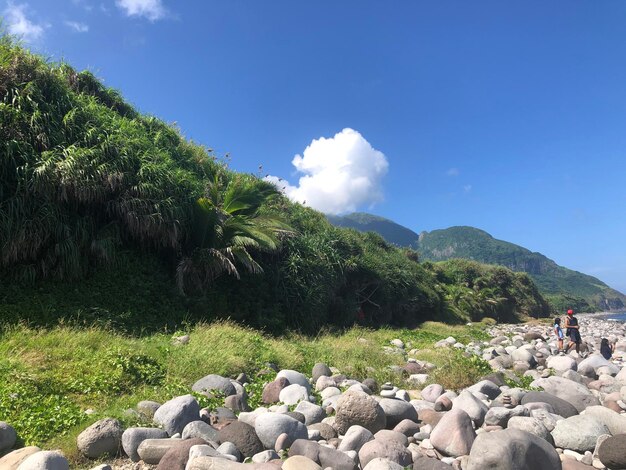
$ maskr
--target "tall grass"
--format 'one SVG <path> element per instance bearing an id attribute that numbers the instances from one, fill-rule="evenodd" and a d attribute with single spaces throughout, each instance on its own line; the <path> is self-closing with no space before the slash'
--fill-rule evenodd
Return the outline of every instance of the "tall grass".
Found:
<path id="1" fill-rule="evenodd" d="M 391 381 L 400 386 L 409 386 L 390 366 L 403 366 L 406 360 L 402 355 L 386 353 L 381 349 L 396 337 L 423 351 L 431 350 L 433 343 L 451 334 L 463 341 L 485 338 L 482 325 L 471 327 L 427 323 L 417 330 L 383 328 L 376 330 L 357 327 L 341 332 L 322 331 L 316 338 L 293 333 L 281 338 L 266 335 L 256 330 L 225 321 L 208 324 L 198 324 L 176 334 L 189 333 L 190 343 L 183 346 L 173 345 L 171 334 L 155 333 L 139 337 L 127 336 L 109 328 L 61 326 L 50 329 L 41 329 L 20 325 L 9 326 L 0 331 L 0 372 L 11 379 L 0 382 L 0 417 L 16 427 L 24 443 L 48 447 L 61 446 L 73 459 L 79 459 L 75 446 L 75 436 L 91 423 L 105 416 L 116 416 L 129 426 L 143 423 L 135 416 L 125 414 L 125 410 L 145 399 L 165 401 L 179 394 L 189 393 L 191 385 L 200 378 L 211 373 L 233 377 L 244 371 L 257 382 L 256 373 L 272 362 L 281 368 L 298 370 L 310 375 L 315 362 L 324 362 L 355 378 L 373 377 L 380 382 Z M 451 370 L 462 368 L 463 377 L 475 379 L 481 370 L 467 368 L 465 364 L 450 364 L 447 357 L 436 355 L 427 357 Z M 93 410 L 94 414 L 86 415 L 85 410 Z"/>

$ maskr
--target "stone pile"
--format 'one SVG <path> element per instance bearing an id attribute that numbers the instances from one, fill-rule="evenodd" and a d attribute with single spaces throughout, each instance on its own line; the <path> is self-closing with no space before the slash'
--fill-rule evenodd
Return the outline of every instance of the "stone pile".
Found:
<path id="1" fill-rule="evenodd" d="M 404 389 L 388 384 L 378 385 L 374 379 L 354 380 L 323 364 L 316 364 L 309 377 L 295 370 L 280 370 L 275 379 L 265 385 L 262 396 L 265 406 L 253 410 L 248 407 L 244 375 L 235 380 L 211 374 L 199 379 L 191 388 L 193 392 L 225 395 L 225 407 L 210 410 L 202 409 L 193 395 L 178 396 L 165 403 L 140 402 L 136 411 L 152 418 L 155 426 L 123 429 L 118 420 L 107 418 L 92 424 L 77 437 L 78 450 L 89 459 L 126 454 L 132 463 L 111 467 L 104 464 L 97 469 L 155 468 L 159 470 L 299 469 L 389 470 L 406 468 L 440 470 L 543 470 L 626 469 L 626 368 L 622 362 L 626 354 L 625 325 L 581 316 L 581 334 L 586 341 L 584 358 L 573 352 L 559 356 L 550 326 L 522 325 L 500 325 L 492 329 L 492 341 L 462 344 L 451 337 L 437 343 L 436 347 L 457 349 L 466 355 L 475 355 L 489 362 L 495 372 L 463 390 L 448 390 L 429 379 L 433 365 L 410 358 L 402 369 L 411 387 Z M 8 452 L 0 461 L 2 470 L 58 470 L 70 468 L 61 453 L 29 447 Z M 10 425 L 0 422 L 0 455 L 15 446 L 16 434 Z M 616 341 L 616 356 L 609 362 L 597 353 L 600 339 L 613 336 Z M 411 357 L 410 346 L 395 339 L 383 352 Z M 531 383 L 526 389 L 511 384 Z"/>

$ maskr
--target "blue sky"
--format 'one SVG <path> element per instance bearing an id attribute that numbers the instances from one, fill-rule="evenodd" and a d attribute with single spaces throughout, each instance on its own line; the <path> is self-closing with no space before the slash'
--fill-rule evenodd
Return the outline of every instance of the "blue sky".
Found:
<path id="1" fill-rule="evenodd" d="M 626 1 L 516 1 L 320 1 L 312 2 L 241 0 L 208 1 L 138 0 L 0 0 L 5 27 L 23 36 L 26 43 L 52 60 L 64 59 L 79 69 L 90 69 L 142 111 L 176 123 L 187 137 L 213 148 L 218 155 L 230 154 L 233 168 L 277 177 L 292 197 L 325 211 L 362 210 L 385 216 L 416 231 L 466 225 L 482 228 L 497 237 L 543 253 L 565 266 L 592 274 L 626 293 L 626 188 Z"/>

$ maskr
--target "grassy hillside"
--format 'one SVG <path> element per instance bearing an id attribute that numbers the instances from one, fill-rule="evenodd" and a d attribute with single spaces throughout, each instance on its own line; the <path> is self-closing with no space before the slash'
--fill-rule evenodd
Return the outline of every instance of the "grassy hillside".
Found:
<path id="1" fill-rule="evenodd" d="M 482 293 L 481 303 L 450 304 L 449 294 L 458 281 L 453 277 L 439 278 L 440 272 L 431 265 L 418 263 L 415 251 L 394 247 L 377 234 L 335 227 L 320 213 L 289 201 L 272 185 L 252 175 L 236 173 L 204 147 L 185 140 L 177 130 L 155 118 L 142 115 L 124 101 L 117 91 L 104 87 L 90 72 L 78 72 L 66 64 L 50 63 L 4 38 L 0 38 L 0 261 L 0 311 L 5 322 L 29 321 L 32 325 L 51 325 L 59 322 L 110 324 L 129 332 L 151 331 L 164 327 L 173 328 L 183 320 L 228 318 L 276 332 L 293 329 L 314 333 L 326 325 L 414 325 L 433 318 L 460 321 L 492 314 L 484 302 L 502 297 L 520 296 L 505 313 L 510 320 L 524 314 L 545 315 L 543 307 L 531 312 L 525 306 L 542 304 L 541 296 L 533 290 L 506 290 L 517 278 L 510 272 L 498 278 L 500 284 L 471 288 Z"/>
<path id="2" fill-rule="evenodd" d="M 454 258 L 464 258 L 505 266 L 515 271 L 522 271 L 528 273 L 556 307 L 561 310 L 571 307 L 584 311 L 615 309 L 623 309 L 626 304 L 626 296 L 608 286 L 597 278 L 560 266 L 542 254 L 528 250 L 520 246 L 494 238 L 484 231 L 471 227 L 461 226 L 419 234 L 419 253 L 425 259 L 436 261 Z"/>
<path id="3" fill-rule="evenodd" d="M 401 247 L 408 247 L 414 249 L 418 249 L 418 234 L 409 229 L 390 220 L 375 215 L 364 213 L 353 213 L 343 216 L 328 215 L 326 216 L 333 225 L 341 227 L 352 228 L 362 232 L 366 232 L 370 231 L 378 233 L 388 242 Z"/>

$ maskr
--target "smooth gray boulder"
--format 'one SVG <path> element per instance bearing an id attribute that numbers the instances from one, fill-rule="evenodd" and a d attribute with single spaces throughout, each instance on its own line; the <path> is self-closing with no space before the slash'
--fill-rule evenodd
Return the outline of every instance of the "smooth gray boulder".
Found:
<path id="1" fill-rule="evenodd" d="M 451 466 L 435 458 L 428 457 L 424 456 L 420 456 L 414 459 L 413 470 L 451 470 Z"/>
<path id="2" fill-rule="evenodd" d="M 324 468 L 332 468 L 335 470 L 358 470 L 357 462 L 345 453 L 335 449 L 320 445 L 316 442 L 302 439 L 297 439 L 291 446 L 288 454 L 290 457 L 303 456 L 320 465 Z"/>
<path id="3" fill-rule="evenodd" d="M 616 365 L 611 362 L 607 360 L 602 356 L 598 354 L 593 354 L 581 361 L 578 365 L 578 372 L 582 375 L 593 378 L 598 375 L 598 369 L 602 367 L 607 367 L 611 375 L 615 375 L 621 370 Z"/>
<path id="4" fill-rule="evenodd" d="M 103 455 L 116 455 L 120 449 L 122 436 L 124 431 L 121 424 L 117 419 L 109 418 L 105 418 L 94 423 L 78 435 L 77 440 L 77 446 L 81 454 L 89 458 L 98 458 Z"/>
<path id="5" fill-rule="evenodd" d="M 305 416 L 305 423 L 307 426 L 319 423 L 326 417 L 326 413 L 324 409 L 318 405 L 315 404 L 308 401 L 302 401 L 296 406 L 295 411 L 301 413 Z"/>
<path id="6" fill-rule="evenodd" d="M 513 408 L 500 407 L 500 406 L 489 408 L 484 419 L 484 425 L 500 426 L 506 429 L 508 421 L 513 417 L 518 416 L 529 416 L 529 411 L 524 406 L 520 405 Z"/>
<path id="7" fill-rule="evenodd" d="M 548 442 L 532 434 L 516 429 L 507 429 L 505 430 L 481 433 L 477 436 L 471 449 L 465 470 L 561 470 L 562 466 L 558 453 Z"/>
<path id="8" fill-rule="evenodd" d="M 584 416 L 591 416 L 597 419 L 605 425 L 606 425 L 609 430 L 611 435 L 626 434 L 626 415 L 618 413 L 604 406 L 590 406 L 581 414 Z"/>
<path id="9" fill-rule="evenodd" d="M 251 464 L 237 463 L 224 458 L 219 458 L 207 456 L 201 456 L 189 461 L 185 470 L 278 470 L 279 467 L 271 463 L 255 463 Z"/>
<path id="10" fill-rule="evenodd" d="M 412 436 L 420 431 L 420 425 L 417 421 L 405 419 L 393 428 L 393 430 L 402 433 L 408 437 Z"/>
<path id="11" fill-rule="evenodd" d="M 144 400 L 139 402 L 136 407 L 137 411 L 146 417 L 152 419 L 156 411 L 161 405 L 160 403 L 153 401 Z"/>
<path id="12" fill-rule="evenodd" d="M 227 441 L 220 444 L 216 451 L 221 454 L 227 456 L 233 457 L 236 462 L 242 460 L 242 455 L 239 451 L 237 447 L 232 443 Z"/>
<path id="13" fill-rule="evenodd" d="M 515 350 L 511 352 L 511 357 L 514 361 L 527 363 L 530 368 L 534 368 L 537 364 L 534 356 L 530 351 L 526 349 L 521 348 Z"/>
<path id="14" fill-rule="evenodd" d="M 11 451 L 0 458 L 0 469 L 12 470 L 16 470 L 23 461 L 31 455 L 42 450 L 38 447 L 34 446 L 30 446 L 22 448 Z"/>
<path id="15" fill-rule="evenodd" d="M 17 470 L 69 470 L 69 463 L 67 459 L 57 451 L 41 451 L 33 454 L 26 458 L 17 468 Z"/>
<path id="16" fill-rule="evenodd" d="M 285 369 L 277 373 L 276 379 L 283 377 L 288 380 L 289 384 L 296 384 L 306 387 L 309 393 L 311 389 L 311 385 L 309 382 L 308 378 L 303 374 L 299 372 L 292 370 Z"/>
<path id="17" fill-rule="evenodd" d="M 403 467 L 410 466 L 412 463 L 412 456 L 410 451 L 396 441 L 384 439 L 382 440 L 375 439 L 363 445 L 358 453 L 359 460 L 361 467 L 365 467 L 372 460 L 376 458 L 383 458 L 396 463 Z"/>
<path id="18" fill-rule="evenodd" d="M 421 394 L 422 399 L 434 403 L 444 392 L 443 387 L 439 384 L 430 384 L 423 389 L 420 394 Z"/>
<path id="19" fill-rule="evenodd" d="M 137 449 L 137 452 L 141 460 L 148 464 L 153 465 L 158 464 L 165 454 L 171 449 L 177 446 L 183 440 L 179 438 L 161 438 L 157 439 L 147 439 L 142 441 Z"/>
<path id="20" fill-rule="evenodd" d="M 370 431 L 363 427 L 358 425 L 353 425 L 348 429 L 340 443 L 339 442 L 338 450 L 346 452 L 347 451 L 356 451 L 357 453 L 364 444 L 374 439 L 374 435 Z"/>
<path id="21" fill-rule="evenodd" d="M 530 413 L 530 417 L 538 419 L 546 428 L 550 433 L 556 425 L 556 422 L 565 418 L 558 415 L 552 413 L 544 409 L 533 409 Z"/>
<path id="22" fill-rule="evenodd" d="M 501 393 L 500 387 L 491 381 L 489 380 L 483 380 L 467 388 L 467 391 L 474 393 L 478 392 L 488 396 L 492 400 L 498 397 Z"/>
<path id="23" fill-rule="evenodd" d="M 379 401 L 380 406 L 383 410 L 386 417 L 386 429 L 392 429 L 403 420 L 408 419 L 414 421 L 418 420 L 417 410 L 408 402 L 398 399 L 384 398 Z"/>
<path id="24" fill-rule="evenodd" d="M 583 376 L 582 376 L 577 372 L 573 370 L 568 370 L 559 375 L 561 375 L 564 378 L 583 384 L 584 382 Z"/>
<path id="25" fill-rule="evenodd" d="M 558 421 L 554 429 L 551 433 L 554 439 L 555 446 L 565 449 L 573 450 L 578 452 L 593 451 L 595 447 L 598 437 L 603 434 L 610 434 L 608 427 L 594 416 L 577 415 L 566 419 Z"/>
<path id="26" fill-rule="evenodd" d="M 570 403 L 550 393 L 537 391 L 531 391 L 523 396 L 521 402 L 524 405 L 528 405 L 534 403 L 545 403 L 551 406 L 555 414 L 567 418 L 578 414 L 578 410 Z"/>
<path id="27" fill-rule="evenodd" d="M 430 442 L 436 450 L 447 456 L 451 456 L 456 457 L 468 454 L 476 437 L 471 418 L 463 409 L 454 409 L 445 413 L 430 435 Z"/>
<path id="28" fill-rule="evenodd" d="M 371 460 L 370 460 L 368 464 L 362 470 L 403 470 L 404 467 L 390 460 L 383 458 L 376 458 Z"/>
<path id="29" fill-rule="evenodd" d="M 598 398 L 584 385 L 561 377 L 551 376 L 551 377 L 536 379 L 531 383 L 531 387 L 543 388 L 545 392 L 549 393 L 560 398 L 574 406 L 579 413 L 583 411 L 587 406 L 600 405 Z"/>
<path id="30" fill-rule="evenodd" d="M 256 417 L 254 429 L 261 442 L 266 449 L 273 449 L 277 439 L 283 433 L 289 436 L 284 446 L 289 447 L 296 439 L 308 439 L 308 434 L 306 426 L 297 420 L 285 414 L 273 413 L 263 413 Z"/>
<path id="31" fill-rule="evenodd" d="M 282 389 L 279 393 L 279 401 L 285 404 L 290 405 L 294 405 L 302 401 L 308 400 L 309 396 L 309 389 L 299 384 L 291 384 Z"/>
<path id="32" fill-rule="evenodd" d="M 222 455 L 212 446 L 208 444 L 200 444 L 198 445 L 194 445 L 189 448 L 189 460 L 199 457 L 203 456 L 216 457 L 222 457 Z"/>
<path id="33" fill-rule="evenodd" d="M 599 460 L 608 468 L 617 470 L 626 469 L 626 434 L 620 434 L 606 439 L 599 445 L 598 454 Z"/>
<path id="34" fill-rule="evenodd" d="M 351 425 L 360 425 L 374 433 L 386 428 L 386 416 L 384 411 L 378 402 L 364 392 L 358 391 L 347 391 L 339 397 L 336 403 L 336 407 L 335 426 L 340 434 L 344 434 Z"/>
<path id="35" fill-rule="evenodd" d="M 328 441 L 337 437 L 338 437 L 337 432 L 328 422 L 320 422 L 307 426 L 309 432 L 314 431 L 318 432 L 321 440 Z"/>
<path id="36" fill-rule="evenodd" d="M 401 433 L 396 431 L 390 430 L 385 429 L 377 432 L 374 436 L 375 439 L 380 440 L 393 440 L 399 443 L 405 447 L 408 447 L 409 442 L 408 441 L 408 437 Z"/>
<path id="37" fill-rule="evenodd" d="M 313 366 L 312 371 L 312 380 L 315 384 L 319 378 L 319 377 L 323 376 L 327 376 L 328 377 L 332 376 L 332 372 L 328 366 L 326 364 L 322 363 L 317 363 Z"/>
<path id="38" fill-rule="evenodd" d="M 6 422 L 0 421 L 0 453 L 10 449 L 15 445 L 17 438 L 17 434 L 14 428 Z"/>
<path id="39" fill-rule="evenodd" d="M 508 429 L 516 429 L 527 432 L 543 439 L 550 443 L 552 446 L 554 443 L 553 438 L 548 429 L 541 420 L 533 417 L 521 416 L 510 417 L 507 426 Z"/>
<path id="40" fill-rule="evenodd" d="M 195 446 L 206 444 L 204 440 L 199 438 L 191 438 L 193 439 L 182 440 L 178 440 L 176 445 L 170 448 L 163 456 L 159 462 L 156 470 L 185 470 L 186 466 L 188 462 L 191 448 Z"/>
<path id="41" fill-rule="evenodd" d="M 234 412 L 247 411 L 245 412 L 251 411 L 251 407 L 248 404 L 247 399 L 247 395 L 238 393 L 237 394 L 226 397 L 224 401 L 224 406 Z"/>
<path id="42" fill-rule="evenodd" d="M 196 399 L 191 395 L 184 395 L 172 399 L 161 405 L 154 415 L 154 422 L 164 428 L 170 437 L 178 433 L 182 433 L 186 425 L 199 419 L 200 415 L 200 407 Z"/>
<path id="43" fill-rule="evenodd" d="M 187 424 L 184 428 L 181 435 L 182 439 L 199 438 L 203 439 L 207 442 L 211 441 L 218 442 L 219 440 L 218 434 L 218 430 L 212 426 L 203 421 L 199 420 L 195 420 Z"/>
<path id="44" fill-rule="evenodd" d="M 562 374 L 568 371 L 577 371 L 577 363 L 575 359 L 570 356 L 565 356 L 550 356 L 546 361 L 546 367 L 554 369 L 557 374 Z"/>
<path id="45" fill-rule="evenodd" d="M 484 422 L 484 418 L 489 408 L 482 401 L 477 398 L 470 392 L 464 389 L 457 397 L 452 400 L 453 405 L 451 410 L 460 409 L 466 412 L 475 424 L 479 428 Z"/>
<path id="46" fill-rule="evenodd" d="M 168 437 L 167 432 L 158 428 L 137 427 L 137 428 L 127 428 L 122 435 L 121 441 L 123 450 L 133 462 L 137 462 L 141 459 L 137 451 L 140 444 L 147 439 L 164 439 Z"/>
<path id="47" fill-rule="evenodd" d="M 238 392 L 233 384 L 232 384 L 230 379 L 214 374 L 210 374 L 196 381 L 192 387 L 192 391 L 205 394 L 217 393 L 225 397 L 236 394 Z"/>
<path id="48" fill-rule="evenodd" d="M 279 460 L 280 458 L 279 454 L 273 450 L 265 450 L 252 456 L 251 459 L 253 463 L 264 463 L 268 462 L 272 460 Z"/>
<path id="49" fill-rule="evenodd" d="M 312 460 L 304 456 L 299 455 L 295 455 L 286 459 L 283 463 L 281 468 L 284 470 L 322 470 L 322 467 Z"/>

